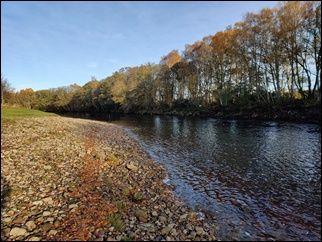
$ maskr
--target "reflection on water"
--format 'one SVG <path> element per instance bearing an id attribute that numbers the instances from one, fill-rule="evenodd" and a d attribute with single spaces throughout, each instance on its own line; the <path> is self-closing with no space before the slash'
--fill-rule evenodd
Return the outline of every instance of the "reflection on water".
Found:
<path id="1" fill-rule="evenodd" d="M 113 122 L 126 126 L 129 133 L 149 152 L 152 157 L 166 167 L 170 178 L 170 184 L 174 186 L 176 194 L 180 196 L 187 204 L 196 209 L 202 210 L 216 219 L 218 238 L 223 239 L 254 240 L 272 239 L 285 240 L 319 240 L 321 236 L 321 138 L 319 126 L 312 125 L 266 122 L 226 121 L 213 119 L 185 118 L 158 116 L 144 116 L 123 118 Z"/>

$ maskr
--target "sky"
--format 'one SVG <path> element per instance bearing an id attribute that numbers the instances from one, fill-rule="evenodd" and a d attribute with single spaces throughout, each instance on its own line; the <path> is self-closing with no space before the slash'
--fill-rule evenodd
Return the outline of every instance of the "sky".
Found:
<path id="1" fill-rule="evenodd" d="M 222 2 L 81 2 L 7 2 L 1 1 L 1 73 L 17 91 L 26 88 L 39 90 L 69 85 L 75 83 L 83 85 L 94 76 L 99 80 L 108 76 L 123 67 L 136 66 L 148 63 L 159 63 L 161 57 L 173 50 L 183 51 L 186 44 L 191 44 L 207 36 L 223 30 L 228 26 L 242 20 L 247 12 L 256 12 L 265 7 L 273 7 L 277 5 L 277 1 Z"/>

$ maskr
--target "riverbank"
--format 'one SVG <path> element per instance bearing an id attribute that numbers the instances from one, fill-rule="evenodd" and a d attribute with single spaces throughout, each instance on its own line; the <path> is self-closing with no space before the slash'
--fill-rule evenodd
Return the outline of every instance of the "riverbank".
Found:
<path id="1" fill-rule="evenodd" d="M 251 120 L 280 122 L 306 123 L 311 124 L 317 124 L 321 125 L 321 107 L 317 104 L 312 106 L 290 106 L 278 107 L 280 106 L 272 107 L 251 107 L 246 109 L 230 108 L 225 108 L 199 109 L 195 108 L 179 109 L 176 108 L 170 109 L 146 111 L 130 112 L 105 112 L 95 113 L 97 112 L 89 113 L 73 113 L 65 112 L 57 113 L 63 116 L 89 118 L 101 120 L 112 120 L 119 117 L 129 115 L 159 115 L 185 117 L 213 118 L 227 120 Z"/>
<path id="2" fill-rule="evenodd" d="M 2 123 L 1 136 L 1 199 L 2 203 L 1 218 L 1 239 L 6 240 L 154 240 L 215 240 L 214 225 L 201 218 L 197 214 L 186 207 L 175 197 L 169 187 L 162 182 L 165 177 L 165 170 L 158 165 L 118 126 L 104 122 L 55 116 L 46 117 L 28 118 Z"/>
<path id="3" fill-rule="evenodd" d="M 182 109 L 174 108 L 166 110 L 156 110 L 149 112 L 139 112 L 140 114 L 159 115 L 171 115 L 185 117 L 200 117 L 204 118 L 206 117 L 224 119 L 247 120 L 272 121 L 279 121 L 301 123 L 306 123 L 321 124 L 321 109 L 320 105 L 305 106 L 303 105 L 295 106 L 290 105 L 288 106 L 282 106 L 260 107 L 262 106 L 245 108 L 229 107 L 218 107 L 198 109 L 199 108 L 191 108 L 191 107 Z"/>

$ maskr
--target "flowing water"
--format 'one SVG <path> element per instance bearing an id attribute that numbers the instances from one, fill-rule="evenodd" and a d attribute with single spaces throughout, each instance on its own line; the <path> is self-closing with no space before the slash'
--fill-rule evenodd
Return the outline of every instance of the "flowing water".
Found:
<path id="1" fill-rule="evenodd" d="M 190 206 L 213 216 L 217 224 L 217 234 L 220 239 L 257 240 L 261 239 L 296 240 L 321 240 L 321 136 L 320 127 L 316 125 L 266 122 L 234 121 L 227 121 L 212 119 L 198 119 L 159 116 L 140 116 L 123 118 L 114 122 L 126 127 L 130 135 L 139 141 L 152 157 L 167 169 L 169 177 L 169 183 L 174 187 L 175 193 L 185 201 Z"/>
<path id="2" fill-rule="evenodd" d="M 320 126 L 311 124 L 279 123 L 275 122 L 227 121 L 214 119 L 188 118 L 183 118 L 164 116 L 131 116 L 112 121 L 125 127 L 128 133 L 137 140 L 154 159 L 167 169 L 169 178 L 168 183 L 174 187 L 175 194 L 193 208 L 199 210 L 212 217 L 217 225 L 217 235 L 220 240 L 321 240 L 321 135 Z"/>

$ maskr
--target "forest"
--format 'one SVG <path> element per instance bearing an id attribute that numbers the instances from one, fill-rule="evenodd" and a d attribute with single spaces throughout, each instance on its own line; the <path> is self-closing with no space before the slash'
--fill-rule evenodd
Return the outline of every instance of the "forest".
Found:
<path id="1" fill-rule="evenodd" d="M 257 108 L 263 109 L 275 107 L 306 106 L 320 107 L 321 93 L 321 2 L 317 1 L 280 2 L 275 8 L 266 8 L 256 13 L 247 13 L 242 21 L 236 23 L 222 31 L 206 37 L 192 44 L 187 44 L 182 52 L 174 50 L 163 56 L 158 64 L 149 63 L 139 66 L 122 68 L 102 80 L 98 80 L 94 77 L 83 86 L 75 84 L 68 86 L 36 91 L 30 88 L 15 92 L 5 78 L 1 76 L 1 97 L 2 103 L 10 105 L 17 105 L 29 108 L 55 112 L 94 113 L 120 112 L 125 113 L 167 113 L 189 115 L 197 115 L 203 113 L 214 113 L 227 110 L 237 112 Z"/>

